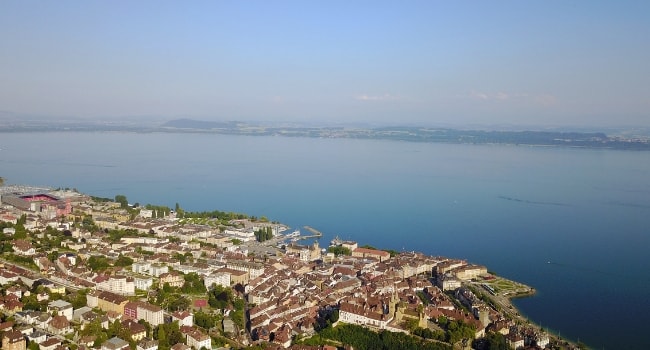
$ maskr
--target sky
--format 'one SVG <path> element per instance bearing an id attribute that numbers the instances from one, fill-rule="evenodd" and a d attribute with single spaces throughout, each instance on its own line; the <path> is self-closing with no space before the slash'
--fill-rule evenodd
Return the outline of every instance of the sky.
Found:
<path id="1" fill-rule="evenodd" d="M 349 1 L 38 1 L 0 1 L 0 111 L 21 115 L 36 115 L 48 118 L 189 118 L 209 120 L 439 125 L 650 126 L 650 1 Z"/>

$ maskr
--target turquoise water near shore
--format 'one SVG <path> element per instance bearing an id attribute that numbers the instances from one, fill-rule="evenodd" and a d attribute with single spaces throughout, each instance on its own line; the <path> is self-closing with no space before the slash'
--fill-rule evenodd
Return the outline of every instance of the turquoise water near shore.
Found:
<path id="1" fill-rule="evenodd" d="M 173 207 L 177 201 L 186 210 L 225 210 L 265 216 L 296 227 L 309 225 L 323 232 L 323 245 L 336 235 L 383 248 L 410 250 L 465 259 L 485 266 L 501 275 L 533 286 L 538 292 L 537 296 L 515 300 L 515 304 L 533 321 L 566 337 L 600 349 L 633 349 L 650 347 L 643 328 L 650 306 L 650 267 L 647 250 L 650 245 L 650 152 L 642 152 L 493 145 L 456 145 L 363 140 L 235 136 L 190 134 L 81 133 L 1 133 L 0 138 L 0 174 L 9 183 L 71 187 L 93 195 L 109 197 L 124 193 L 131 202 L 161 204 Z"/>

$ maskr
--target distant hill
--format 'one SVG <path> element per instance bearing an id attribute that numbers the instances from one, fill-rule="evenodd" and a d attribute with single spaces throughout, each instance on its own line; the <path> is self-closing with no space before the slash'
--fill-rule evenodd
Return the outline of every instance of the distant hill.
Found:
<path id="1" fill-rule="evenodd" d="M 239 123 L 234 121 L 221 122 L 217 121 L 207 121 L 188 119 L 177 119 L 166 122 L 160 126 L 163 127 L 171 128 L 192 129 L 209 129 L 232 128 L 237 127 Z"/>

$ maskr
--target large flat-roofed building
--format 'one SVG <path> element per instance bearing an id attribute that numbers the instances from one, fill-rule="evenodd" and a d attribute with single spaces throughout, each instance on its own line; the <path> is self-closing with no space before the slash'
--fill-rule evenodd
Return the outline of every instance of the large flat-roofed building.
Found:
<path id="1" fill-rule="evenodd" d="M 357 248 L 352 251 L 352 256 L 354 257 L 371 258 L 377 259 L 381 262 L 390 259 L 390 253 L 383 251 L 374 249 L 362 248 Z"/>
<path id="2" fill-rule="evenodd" d="M 46 193 L 18 194 L 4 194 L 1 198 L 1 202 L 15 207 L 21 210 L 44 213 L 51 218 L 69 214 L 72 212 L 72 208 L 70 200 L 63 200 L 53 195 Z"/>
<path id="3" fill-rule="evenodd" d="M 145 302 L 139 301 L 133 301 L 125 304 L 124 309 L 124 316 L 128 318 L 139 320 L 141 319 L 146 321 L 153 326 L 156 326 L 163 323 L 164 319 L 163 310 L 159 307 L 155 305 Z"/>
<path id="4" fill-rule="evenodd" d="M 485 266 L 475 265 L 467 265 L 463 266 L 453 269 L 452 271 L 458 279 L 463 280 L 470 280 L 478 277 L 487 274 L 487 269 Z"/>
<path id="5" fill-rule="evenodd" d="M 111 292 L 122 295 L 134 295 L 135 291 L 135 285 L 134 278 L 121 275 L 117 275 L 115 276 L 111 276 L 106 280 L 97 283 L 97 289 Z"/>
<path id="6" fill-rule="evenodd" d="M 254 279 L 258 277 L 263 274 L 264 270 L 264 265 L 259 263 L 251 262 L 243 260 L 230 260 L 226 262 L 226 267 L 230 269 L 246 272 L 249 280 Z"/>
<path id="7" fill-rule="evenodd" d="M 87 294 L 87 306 L 92 307 L 97 307 L 106 312 L 111 311 L 116 312 L 120 314 L 124 314 L 124 307 L 128 300 L 124 297 L 117 294 L 105 291 L 92 291 Z"/>

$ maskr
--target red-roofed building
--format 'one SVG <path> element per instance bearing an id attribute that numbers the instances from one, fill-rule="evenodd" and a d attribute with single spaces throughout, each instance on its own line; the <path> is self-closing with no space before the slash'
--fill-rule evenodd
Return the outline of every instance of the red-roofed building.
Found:
<path id="1" fill-rule="evenodd" d="M 189 326 L 189 327 L 193 326 L 193 314 L 190 313 L 186 311 L 179 311 L 172 313 L 172 322 L 174 321 L 178 321 L 179 326 Z"/>
<path id="2" fill-rule="evenodd" d="M 187 345 L 196 349 L 200 349 L 204 346 L 207 350 L 212 348 L 210 336 L 207 335 L 195 328 L 186 326 L 181 326 L 180 330 L 186 337 L 186 341 Z"/>
<path id="3" fill-rule="evenodd" d="M 51 337 L 39 344 L 39 349 L 42 350 L 53 350 L 57 348 L 58 346 L 62 344 L 62 341 L 55 337 Z"/>
<path id="4" fill-rule="evenodd" d="M 3 332 L 2 337 L 2 350 L 25 350 L 26 343 L 24 335 L 20 331 L 14 330 Z"/>
<path id="5" fill-rule="evenodd" d="M 17 281 L 19 277 L 18 275 L 10 271 L 4 269 L 0 271 L 0 285 L 3 285 L 8 283 Z"/>
<path id="6" fill-rule="evenodd" d="M 372 258 L 377 259 L 381 262 L 385 261 L 390 259 L 390 253 L 383 251 L 374 249 L 362 248 L 357 248 L 352 251 L 352 255 L 353 257 Z"/>
<path id="7" fill-rule="evenodd" d="M 58 315 L 53 317 L 48 326 L 48 331 L 56 335 L 64 335 L 73 331 L 72 330 L 70 323 L 66 317 L 61 315 Z"/>

